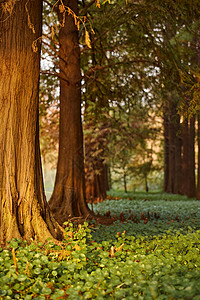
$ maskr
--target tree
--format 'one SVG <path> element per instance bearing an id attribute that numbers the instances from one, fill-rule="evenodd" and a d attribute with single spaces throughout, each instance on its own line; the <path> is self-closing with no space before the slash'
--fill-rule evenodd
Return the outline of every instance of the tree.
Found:
<path id="1" fill-rule="evenodd" d="M 78 30 L 75 21 L 78 14 L 78 0 L 69 1 L 65 0 L 60 8 L 59 16 L 60 24 L 62 24 L 59 31 L 60 83 L 60 114 L 59 137 L 59 149 L 57 169 L 55 184 L 53 193 L 49 201 L 50 207 L 56 219 L 62 224 L 68 217 L 87 217 L 93 214 L 86 205 L 85 192 L 84 164 L 83 145 L 83 137 L 81 115 L 81 83 L 80 60 L 80 54 L 78 34 Z M 66 9 L 70 10 L 72 13 L 63 14 Z"/>
<path id="2" fill-rule="evenodd" d="M 200 117 L 198 114 L 198 127 L 197 136 L 198 152 L 198 167 L 197 182 L 197 191 L 196 196 L 197 200 L 200 200 Z"/>
<path id="3" fill-rule="evenodd" d="M 181 172 L 182 168 L 181 163 L 181 151 L 182 141 L 180 131 L 181 133 L 180 121 L 180 117 L 177 110 L 178 103 L 177 98 L 177 94 L 176 90 L 172 91 L 168 91 L 164 111 L 164 136 L 165 146 L 164 144 L 165 150 L 165 181 L 164 188 L 165 192 L 172 193 L 177 193 L 177 194 L 181 192 Z"/>
<path id="4" fill-rule="evenodd" d="M 42 5 L 42 0 L 28 1 L 23 0 L 19 1 L 0 2 L 0 53 L 1 59 L 0 63 L 1 67 L 0 78 L 0 115 L 1 119 L 0 138 L 0 236 L 1 244 L 5 244 L 7 240 L 14 238 L 23 238 L 30 242 L 33 239 L 38 239 L 44 241 L 49 237 L 58 239 L 62 238 L 62 230 L 53 218 L 47 205 L 44 193 L 41 164 L 40 155 L 39 140 L 38 106 L 39 84 L 40 58 L 40 47 L 39 43 L 33 42 L 41 37 Z"/>
<path id="5" fill-rule="evenodd" d="M 193 198 L 195 195 L 195 117 L 192 117 L 196 114 L 193 103 L 194 103 L 193 97 L 194 93 L 195 71 L 197 64 L 195 60 L 195 50 L 196 46 L 195 39 L 199 22 L 196 13 L 198 4 L 195 2 L 190 11 L 183 7 L 188 4 L 185 2 L 179 8 L 175 5 L 175 9 L 169 14 L 177 16 L 176 21 L 171 23 L 166 22 L 166 30 L 163 30 L 163 39 L 165 42 L 165 49 L 166 60 L 162 62 L 161 70 L 163 79 L 164 119 L 165 156 L 165 177 L 164 190 L 173 193 L 181 193 Z M 179 9 L 182 13 L 178 13 Z"/>
<path id="6" fill-rule="evenodd" d="M 82 10 L 95 24 L 94 29 L 97 35 L 90 34 L 91 48 L 81 46 L 81 53 L 84 53 L 82 61 L 82 69 L 84 76 L 84 88 L 86 92 L 83 93 L 84 103 L 91 108 L 91 104 L 95 103 L 95 120 L 93 120 L 93 132 L 101 132 L 102 115 L 109 110 L 109 106 L 124 106 L 124 103 L 132 103 L 132 109 L 137 111 L 137 106 L 149 103 L 149 107 L 161 109 L 159 98 L 163 97 L 163 103 L 167 102 L 168 107 L 165 112 L 165 140 L 170 143 L 165 147 L 166 157 L 166 166 L 165 175 L 171 178 L 165 178 L 165 191 L 180 192 L 181 188 L 181 160 L 182 156 L 181 149 L 181 121 L 178 113 L 180 100 L 183 94 L 180 90 L 180 74 L 189 76 L 190 70 L 188 62 L 191 56 L 188 37 L 188 32 L 192 27 L 190 23 L 196 18 L 199 5 L 197 1 L 188 9 L 189 2 L 187 0 L 179 3 L 170 0 L 165 2 L 151 1 L 129 2 L 123 6 L 121 1 L 114 1 L 110 4 L 106 4 L 97 9 L 94 1 L 82 1 L 84 6 Z M 88 143 L 85 148 L 92 163 L 85 157 L 86 163 L 90 163 L 95 174 L 101 170 L 108 151 L 98 141 L 103 140 L 92 133 Z M 116 127 L 113 132 L 103 138 L 113 137 L 116 133 Z M 85 31 L 85 27 L 80 25 L 79 36 Z M 92 150 L 93 138 L 96 149 Z M 89 124 L 86 119 L 86 132 Z M 67 82 L 67 78 L 62 78 L 59 73 L 60 78 Z M 91 153 L 96 155 L 93 161 Z M 65 10 L 61 4 L 60 9 L 64 11 Z M 167 126 L 166 119 L 171 122 Z M 61 24 L 63 19 L 61 14 L 60 20 Z M 125 118 L 129 117 L 126 111 Z M 60 62 L 64 59 L 60 56 Z M 144 109 L 143 114 L 147 114 Z M 63 189 L 59 190 L 63 193 Z M 64 4 L 71 4 L 66 2 Z"/>

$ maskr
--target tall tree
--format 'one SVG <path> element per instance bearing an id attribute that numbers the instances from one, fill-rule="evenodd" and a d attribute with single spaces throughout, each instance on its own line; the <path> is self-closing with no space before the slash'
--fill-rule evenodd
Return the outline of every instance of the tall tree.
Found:
<path id="1" fill-rule="evenodd" d="M 74 20 L 78 14 L 78 1 L 76 0 L 63 1 L 63 6 L 60 6 L 59 18 L 61 26 L 59 34 L 60 79 L 60 114 L 59 137 L 59 149 L 57 171 L 54 190 L 49 202 L 50 207 L 55 217 L 59 223 L 63 223 L 68 217 L 78 217 L 80 216 L 87 217 L 92 214 L 86 203 L 85 194 L 84 162 L 83 149 L 83 137 L 81 115 L 81 82 L 80 59 L 80 54 L 78 34 L 78 30 Z M 65 13 L 65 9 L 70 9 L 72 14 Z"/>
<path id="2" fill-rule="evenodd" d="M 174 193 L 180 193 L 181 189 L 181 146 L 182 142 L 180 134 L 180 117 L 177 111 L 177 105 L 178 105 L 176 93 L 168 92 L 167 95 L 168 95 L 167 104 L 164 109 L 164 127 L 165 157 L 164 188 L 165 192 Z"/>
<path id="3" fill-rule="evenodd" d="M 188 141 L 189 151 L 189 162 L 188 160 L 189 167 L 189 171 L 187 176 L 189 177 L 189 184 L 188 197 L 194 197 L 196 196 L 196 192 L 195 173 L 195 116 L 194 116 L 190 119 L 189 130 L 189 137 Z"/>
<path id="4" fill-rule="evenodd" d="M 196 196 L 197 200 L 200 200 L 200 117 L 198 114 L 198 126 L 197 137 L 198 153 L 198 167 L 197 182 L 197 189 Z"/>
<path id="5" fill-rule="evenodd" d="M 7 240 L 14 238 L 23 238 L 30 242 L 33 239 L 45 240 L 49 237 L 58 238 L 62 238 L 62 231 L 52 216 L 46 202 L 44 194 L 40 154 L 39 143 L 38 108 L 40 57 L 40 47 L 33 43 L 36 39 L 41 37 L 42 1 L 40 0 L 28 1 L 23 0 L 19 1 L 4 1 L 0 3 L 0 71 L 0 116 L 1 120 L 0 135 L 0 238 L 1 244 L 5 244 Z"/>

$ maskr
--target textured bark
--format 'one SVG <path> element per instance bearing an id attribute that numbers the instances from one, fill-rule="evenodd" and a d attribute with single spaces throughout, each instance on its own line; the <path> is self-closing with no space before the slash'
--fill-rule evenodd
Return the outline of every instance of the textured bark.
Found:
<path id="1" fill-rule="evenodd" d="M 196 196 L 197 200 L 200 200 L 200 115 L 198 115 L 198 130 L 197 135 L 198 151 L 198 168 L 197 183 L 197 191 Z"/>
<path id="2" fill-rule="evenodd" d="M 62 79 L 60 81 L 60 115 L 59 138 L 59 150 L 57 171 L 54 189 L 51 199 L 49 200 L 49 204 L 56 219 L 59 223 L 62 223 L 68 219 L 68 217 L 80 216 L 87 217 L 92 214 L 86 203 L 85 196 L 84 160 L 83 153 L 83 138 L 81 116 L 81 92 L 80 53 L 78 37 L 78 32 L 73 17 L 70 15 L 66 14 L 65 26 L 60 28 L 59 36 L 60 50 L 60 74 Z M 78 0 L 69 1 L 65 0 L 63 4 L 69 7 L 78 15 Z M 61 21 L 64 16 L 61 15 L 59 17 Z"/>
<path id="3" fill-rule="evenodd" d="M 183 142 L 182 151 L 182 183 L 181 194 L 186 195 L 188 195 L 189 187 L 189 167 L 188 163 L 189 159 L 189 151 L 188 146 L 189 148 L 188 141 L 188 121 L 189 120 L 185 119 L 182 129 L 182 144 Z"/>
<path id="4" fill-rule="evenodd" d="M 1 121 L 0 134 L 0 244 L 5 245 L 6 241 L 15 238 L 21 238 L 25 239 L 29 242 L 33 239 L 37 239 L 44 242 L 49 237 L 58 239 L 62 238 L 62 231 L 59 225 L 55 221 L 51 214 L 46 202 L 43 185 L 39 145 L 38 108 L 40 57 L 40 51 L 34 53 L 32 49 L 32 44 L 34 40 L 41 36 L 42 5 L 42 1 L 38 0 L 30 1 L 21 0 L 14 3 L 13 10 L 5 13 L 0 6 L 0 117 Z M 34 27 L 34 31 L 28 20 L 29 16 Z"/>
<path id="5" fill-rule="evenodd" d="M 173 120 L 174 115 L 171 111 L 170 113 L 169 131 L 169 174 L 167 191 L 170 193 L 174 193 L 175 173 L 175 146 L 176 132 L 174 126 L 174 118 Z"/>
<path id="6" fill-rule="evenodd" d="M 188 142 L 189 148 L 189 159 L 188 164 L 189 162 L 189 171 L 188 175 L 189 181 L 188 197 L 195 197 L 196 195 L 195 176 L 195 116 L 190 119 L 189 134 L 189 138 Z"/>
<path id="7" fill-rule="evenodd" d="M 168 113 L 166 109 L 165 108 L 164 117 L 164 121 L 163 126 L 164 124 L 164 192 L 168 192 L 168 188 L 169 172 L 169 124 Z"/>
<path id="8" fill-rule="evenodd" d="M 87 177 L 87 172 L 86 175 L 86 197 L 87 201 L 93 201 L 96 199 L 105 199 L 106 195 L 106 191 L 109 190 L 108 175 L 108 169 L 107 164 L 104 164 L 103 161 L 98 165 L 99 168 L 97 169 L 97 164 L 95 164 L 95 170 L 99 170 L 98 171 L 98 174 L 94 174 L 89 180 Z"/>
<path id="9" fill-rule="evenodd" d="M 198 123 L 197 135 L 197 140 L 198 154 L 197 171 L 197 182 L 196 199 L 199 200 L 200 200 L 200 115 L 198 111 L 197 118 Z M 200 25 L 197 32 L 197 34 L 195 52 L 195 59 L 198 66 L 200 69 L 200 56 L 199 52 L 200 44 Z"/>
<path id="10" fill-rule="evenodd" d="M 164 181 L 164 191 L 170 193 L 175 193 L 177 194 L 181 192 L 181 146 L 182 142 L 180 134 L 180 118 L 177 112 L 177 103 L 172 100 L 170 92 L 170 97 L 169 95 L 170 101 L 169 105 L 165 107 L 164 116 L 164 145 L 165 155 L 164 160 L 165 158 Z"/>
<path id="11" fill-rule="evenodd" d="M 181 193 L 182 179 L 182 162 L 181 151 L 182 141 L 181 132 L 180 121 L 180 117 L 177 112 L 176 114 L 175 121 L 175 127 L 174 129 L 176 130 L 175 143 L 174 141 L 175 147 L 175 164 L 174 168 L 175 172 L 174 188 L 174 192 L 175 194 L 179 194 Z"/>

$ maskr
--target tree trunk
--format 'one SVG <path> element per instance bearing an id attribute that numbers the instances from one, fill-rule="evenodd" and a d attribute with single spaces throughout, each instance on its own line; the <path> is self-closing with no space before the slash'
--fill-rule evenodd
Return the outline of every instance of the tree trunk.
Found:
<path id="1" fill-rule="evenodd" d="M 165 108 L 164 117 L 164 124 L 163 122 L 164 128 L 164 192 L 168 192 L 168 188 L 169 172 L 169 118 L 167 110 Z"/>
<path id="2" fill-rule="evenodd" d="M 106 191 L 108 190 L 108 176 L 107 171 L 108 173 L 107 166 L 107 165 L 103 163 L 103 160 L 101 164 L 101 169 L 100 174 L 96 175 L 97 179 L 96 178 L 96 183 L 98 186 L 95 197 L 98 197 L 102 199 L 105 199 L 106 195 Z"/>
<path id="3" fill-rule="evenodd" d="M 189 187 L 189 177 L 188 179 L 189 173 L 189 168 L 188 164 L 189 156 L 189 151 L 188 146 L 189 148 L 188 141 L 188 121 L 186 118 L 183 123 L 182 134 L 182 148 L 183 146 L 182 153 L 182 183 L 181 194 L 186 195 L 188 195 Z"/>
<path id="4" fill-rule="evenodd" d="M 167 191 L 170 193 L 174 193 L 175 175 L 176 177 L 175 170 L 175 149 L 176 131 L 177 133 L 176 126 L 176 104 L 172 103 L 173 99 L 171 99 L 171 93 L 170 95 L 170 100 L 171 100 L 169 112 L 169 154 L 169 169 L 168 184 Z"/>
<path id="5" fill-rule="evenodd" d="M 125 167 L 123 170 L 123 180 L 124 188 L 124 192 L 127 193 L 127 185 L 126 174 Z"/>
<path id="6" fill-rule="evenodd" d="M 108 169 L 107 164 L 104 164 L 103 161 L 99 161 L 99 162 L 95 164 L 93 170 L 97 170 L 98 172 L 98 174 L 91 175 L 91 171 L 90 173 L 87 180 L 87 172 L 86 175 L 86 197 L 87 201 L 93 201 L 96 199 L 105 199 L 106 195 L 106 191 L 109 189 L 108 182 Z M 91 177 L 92 175 L 92 179 Z"/>
<path id="7" fill-rule="evenodd" d="M 174 145 L 175 143 L 175 164 L 174 168 L 175 172 L 174 191 L 175 194 L 179 194 L 181 193 L 182 177 L 182 164 L 181 151 L 182 141 L 180 123 L 180 117 L 176 111 L 175 124 L 175 128 L 174 128 L 176 133 L 175 140 Z"/>
<path id="8" fill-rule="evenodd" d="M 144 176 L 145 184 L 145 191 L 148 192 L 149 190 L 148 184 L 148 180 L 147 175 Z"/>
<path id="9" fill-rule="evenodd" d="M 171 93 L 169 93 L 169 102 L 168 107 L 165 107 L 164 116 L 164 143 L 165 155 L 164 184 L 164 191 L 170 193 L 174 193 L 178 194 L 181 190 L 181 146 L 182 142 L 180 134 L 180 118 L 177 112 L 177 103 L 172 97 Z"/>
<path id="10" fill-rule="evenodd" d="M 60 28 L 59 36 L 60 52 L 60 74 L 62 79 L 60 81 L 60 114 L 59 137 L 59 149 L 57 171 L 54 189 L 51 199 L 49 200 L 49 204 L 56 219 L 59 223 L 62 223 L 68 219 L 68 217 L 80 216 L 86 217 L 92 214 L 86 203 L 85 196 L 84 160 L 83 151 L 83 139 L 81 115 L 81 83 L 80 60 L 80 53 L 77 28 L 73 17 L 66 13 L 66 17 L 64 26 Z M 69 7 L 77 16 L 78 12 L 78 0 L 69 1 L 65 0 L 63 4 Z M 59 15 L 60 22 L 63 18 L 63 15 Z"/>
<path id="11" fill-rule="evenodd" d="M 197 183 L 197 191 L 196 196 L 197 200 L 200 200 L 200 115 L 198 115 L 198 131 L 197 135 L 198 149 L 198 168 Z"/>
<path id="12" fill-rule="evenodd" d="M 52 217 L 45 198 L 43 184 L 39 144 L 38 107 L 40 59 L 40 50 L 34 53 L 32 47 L 32 42 L 41 36 L 42 8 L 42 0 L 29 0 L 29 2 L 23 0 L 13 3 L 12 11 L 6 12 L 1 6 L 0 17 L 0 66 L 0 117 L 1 121 L 0 134 L 0 244 L 5 245 L 7 240 L 14 238 L 19 238 L 26 239 L 29 243 L 33 239 L 37 239 L 44 242 L 49 237 L 58 239 L 62 238 L 62 230 Z"/>
<path id="13" fill-rule="evenodd" d="M 195 140 L 195 116 L 190 119 L 189 134 L 188 144 L 189 146 L 189 174 L 188 172 L 189 184 L 188 197 L 193 198 L 191 197 L 195 197 L 196 193 L 195 178 Z"/>

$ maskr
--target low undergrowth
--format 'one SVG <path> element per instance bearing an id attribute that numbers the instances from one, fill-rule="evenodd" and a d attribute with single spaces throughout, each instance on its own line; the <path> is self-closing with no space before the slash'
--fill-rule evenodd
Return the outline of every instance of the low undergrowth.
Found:
<path id="1" fill-rule="evenodd" d="M 35 242 L 28 246 L 25 241 L 14 240 L 9 243 L 7 249 L 0 249 L 0 299 L 38 299 L 125 299 L 200 299 L 200 202 L 179 197 L 179 201 L 166 196 L 161 200 L 154 198 L 148 198 L 147 193 L 143 199 L 127 197 L 127 199 L 109 200 L 94 205 L 94 211 L 118 216 L 118 220 L 109 226 L 99 225 L 94 222 L 77 225 L 70 223 L 65 223 L 66 238 L 61 245 L 55 245 L 51 240 L 45 245 Z"/>

